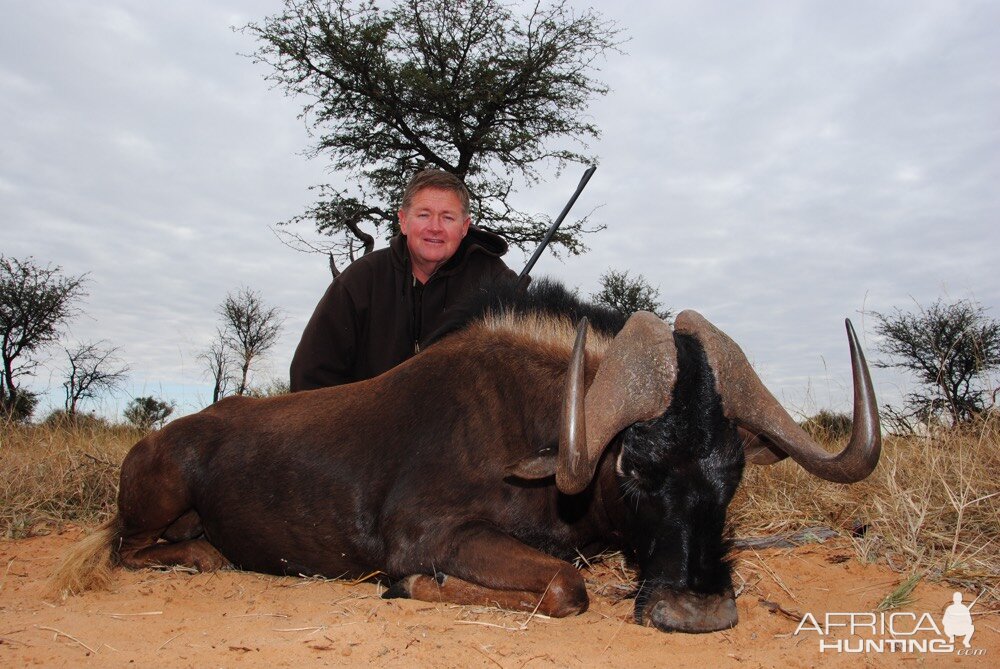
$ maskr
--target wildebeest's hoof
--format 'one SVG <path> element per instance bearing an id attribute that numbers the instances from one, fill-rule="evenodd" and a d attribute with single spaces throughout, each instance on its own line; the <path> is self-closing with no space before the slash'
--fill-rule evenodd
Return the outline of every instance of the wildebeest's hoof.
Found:
<path id="1" fill-rule="evenodd" d="M 412 598 L 412 587 L 414 582 L 418 577 L 418 575 L 411 575 L 393 582 L 391 586 L 380 596 L 384 599 L 403 598 Z"/>
<path id="2" fill-rule="evenodd" d="M 433 577 L 422 574 L 414 574 L 395 581 L 381 597 L 385 599 L 398 598 L 414 598 L 421 599 L 426 598 L 420 595 L 426 596 L 426 588 L 431 587 L 435 590 L 444 584 L 447 579 L 447 575 L 441 572 L 436 572 Z M 421 588 L 425 589 L 423 593 L 414 594 L 416 590 Z"/>

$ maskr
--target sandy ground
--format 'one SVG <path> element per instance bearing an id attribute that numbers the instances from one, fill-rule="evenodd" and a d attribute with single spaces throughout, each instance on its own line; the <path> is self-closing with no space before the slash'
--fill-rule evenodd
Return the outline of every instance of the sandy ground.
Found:
<path id="1" fill-rule="evenodd" d="M 44 581 L 63 551 L 82 535 L 79 529 L 69 528 L 61 533 L 0 543 L 0 667 L 295 667 L 324 666 L 429 667 L 627 667 L 1000 666 L 1000 615 L 972 608 L 976 630 L 971 642 L 973 654 L 910 652 L 820 652 L 820 637 L 812 627 L 795 634 L 802 614 L 811 613 L 822 626 L 826 612 L 870 612 L 903 577 L 883 567 L 860 564 L 841 539 L 789 549 L 745 550 L 737 553 L 740 625 L 730 631 L 706 635 L 665 634 L 632 623 L 632 603 L 622 582 L 620 560 L 611 559 L 586 571 L 591 598 L 590 610 L 581 616 L 558 620 L 491 609 L 404 600 L 381 600 L 378 585 L 276 577 L 229 571 L 205 575 L 180 572 L 120 572 L 111 591 L 89 593 L 60 603 L 43 600 Z M 954 590 L 940 585 L 921 583 L 914 592 L 915 601 L 904 610 L 915 615 L 895 618 L 898 631 L 909 632 L 925 612 L 938 624 Z M 890 639 L 861 628 L 854 636 L 840 627 L 824 639 L 828 642 Z M 941 639 L 932 631 L 922 630 L 908 639 Z M 975 593 L 964 593 L 967 604 Z"/>

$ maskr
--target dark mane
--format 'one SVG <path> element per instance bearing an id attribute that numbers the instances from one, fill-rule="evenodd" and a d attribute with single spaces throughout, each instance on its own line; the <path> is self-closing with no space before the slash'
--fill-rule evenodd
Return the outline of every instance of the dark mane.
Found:
<path id="1" fill-rule="evenodd" d="M 451 319 L 431 336 L 431 344 L 447 335 L 463 328 L 487 314 L 522 313 L 535 313 L 568 317 L 574 324 L 586 315 L 594 331 L 612 336 L 622 329 L 627 318 L 611 308 L 581 299 L 576 292 L 568 289 L 561 283 L 547 278 L 542 278 L 532 282 L 526 290 L 517 290 L 515 281 L 505 280 L 485 283 L 470 299 L 453 307 Z"/>

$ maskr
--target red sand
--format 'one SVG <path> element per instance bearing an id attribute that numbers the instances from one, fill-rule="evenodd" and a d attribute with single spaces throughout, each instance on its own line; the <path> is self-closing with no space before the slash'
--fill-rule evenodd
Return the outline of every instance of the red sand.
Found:
<path id="1" fill-rule="evenodd" d="M 583 615 L 559 620 L 491 609 L 404 600 L 380 600 L 378 585 L 276 577 L 229 571 L 207 574 L 175 572 L 119 572 L 111 591 L 93 592 L 58 603 L 43 600 L 45 580 L 61 553 L 82 535 L 71 528 L 63 533 L 0 543 L 0 667 L 62 667 L 301 667 L 305 666 L 472 667 L 711 667 L 1000 666 L 1000 615 L 972 608 L 976 629 L 971 646 L 978 655 L 870 652 L 862 655 L 819 650 L 820 637 L 811 629 L 794 634 L 803 613 L 812 613 L 821 625 L 826 612 L 869 612 L 905 577 L 881 566 L 859 564 L 849 546 L 837 540 L 790 549 L 738 552 L 737 559 L 740 625 L 730 631 L 706 635 L 665 634 L 632 623 L 632 604 L 615 573 L 618 561 L 610 561 L 587 572 L 592 607 Z M 907 611 L 929 615 L 938 626 L 954 589 L 921 582 Z M 858 642 L 842 628 L 825 640 Z M 914 617 L 899 617 L 898 628 L 913 629 Z M 914 639 L 937 638 L 932 632 L 920 632 Z M 967 604 L 976 595 L 964 592 Z M 861 633 L 874 641 L 884 637 Z"/>

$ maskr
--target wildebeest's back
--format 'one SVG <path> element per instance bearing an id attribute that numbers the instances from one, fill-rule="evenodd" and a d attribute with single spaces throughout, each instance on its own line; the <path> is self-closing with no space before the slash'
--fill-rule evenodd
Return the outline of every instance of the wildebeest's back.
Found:
<path id="1" fill-rule="evenodd" d="M 570 550 L 587 535 L 586 519 L 562 518 L 554 485 L 514 485 L 504 481 L 506 467 L 542 446 L 555 444 L 565 354 L 534 344 L 528 347 L 500 333 L 461 332 L 382 376 L 365 382 L 268 399 L 232 398 L 173 423 L 151 438 L 182 473 L 209 541 L 237 566 L 264 572 L 358 576 L 380 569 L 394 576 L 425 570 L 449 550 L 449 533 L 464 523 L 485 521 L 518 536 L 540 526 L 552 529 L 535 540 L 551 550 Z"/>

